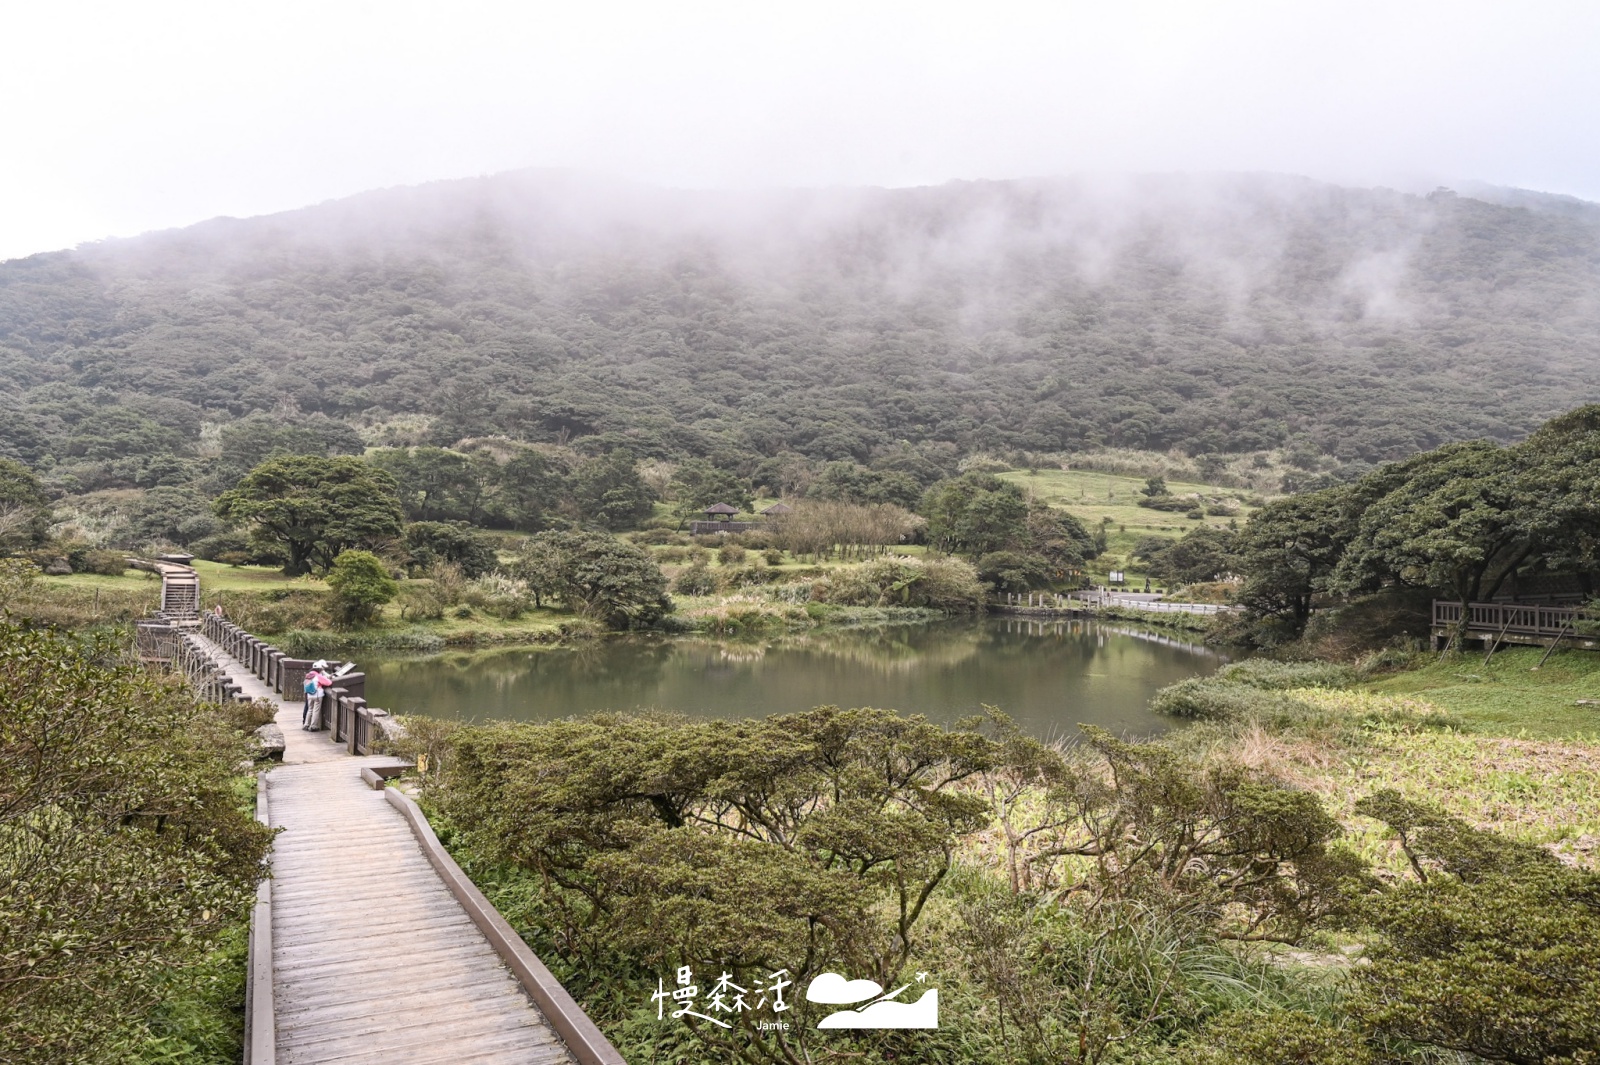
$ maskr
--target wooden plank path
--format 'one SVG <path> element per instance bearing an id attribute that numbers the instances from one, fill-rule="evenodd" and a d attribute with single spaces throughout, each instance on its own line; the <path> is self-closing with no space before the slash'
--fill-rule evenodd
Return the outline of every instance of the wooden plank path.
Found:
<path id="1" fill-rule="evenodd" d="M 360 778 L 362 767 L 394 766 L 397 760 L 381 756 L 352 757 L 322 733 L 301 730 L 301 702 L 282 700 L 238 661 L 208 639 L 207 644 L 249 696 L 278 704 L 277 723 L 285 735 L 284 764 L 265 776 L 270 825 L 281 829 L 272 852 L 271 930 L 277 1061 L 289 1065 L 341 1062 L 428 1065 L 459 1062 L 543 1065 L 576 1060 L 432 867 L 400 812 Z"/>

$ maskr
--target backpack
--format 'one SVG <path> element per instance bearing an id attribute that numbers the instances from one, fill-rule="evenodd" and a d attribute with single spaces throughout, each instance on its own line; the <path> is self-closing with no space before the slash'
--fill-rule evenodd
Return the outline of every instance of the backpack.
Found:
<path id="1" fill-rule="evenodd" d="M 313 673 L 307 675 L 303 685 L 303 692 L 308 696 L 320 694 L 321 690 L 317 676 Z"/>

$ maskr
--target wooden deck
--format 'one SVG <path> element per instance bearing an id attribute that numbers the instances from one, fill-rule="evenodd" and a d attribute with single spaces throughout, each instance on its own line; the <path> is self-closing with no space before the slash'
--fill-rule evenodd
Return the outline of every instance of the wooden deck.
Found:
<path id="1" fill-rule="evenodd" d="M 1600 649 L 1600 640 L 1577 629 L 1586 616 L 1582 609 L 1541 604 L 1506 603 L 1469 603 L 1464 617 L 1462 603 L 1434 599 L 1433 605 L 1432 632 L 1435 648 L 1443 648 L 1458 636 L 1465 639 L 1481 641 L 1486 648 L 1508 645 L 1555 646 L 1593 650 Z"/>
<path id="2" fill-rule="evenodd" d="M 256 676 L 212 643 L 249 695 L 279 704 L 277 722 L 286 737 L 284 764 L 266 776 L 270 825 L 282 829 L 273 848 L 271 904 L 272 966 L 277 1062 L 289 1065 L 342 1062 L 424 1065 L 471 1062 L 540 1065 L 576 1060 L 432 867 L 400 812 L 361 780 L 362 767 L 394 766 L 396 760 L 381 756 L 352 757 L 325 732 L 309 733 L 300 729 L 300 703 L 282 701 Z"/>

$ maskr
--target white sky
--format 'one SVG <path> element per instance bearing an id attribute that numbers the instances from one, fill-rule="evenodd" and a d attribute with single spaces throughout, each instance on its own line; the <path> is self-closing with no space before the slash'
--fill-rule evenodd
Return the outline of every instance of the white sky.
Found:
<path id="1" fill-rule="evenodd" d="M 251 3 L 0 1 L 0 259 L 215 217 L 278 211 L 374 188 L 530 166 L 579 168 L 661 184 L 704 186 L 855 184 L 903 185 L 1089 171 L 1272 170 L 1345 182 L 1418 188 L 1468 178 L 1600 199 L 1600 2 L 1387 0 L 946 2 L 783 0 L 523 3 L 257 0 Z"/>

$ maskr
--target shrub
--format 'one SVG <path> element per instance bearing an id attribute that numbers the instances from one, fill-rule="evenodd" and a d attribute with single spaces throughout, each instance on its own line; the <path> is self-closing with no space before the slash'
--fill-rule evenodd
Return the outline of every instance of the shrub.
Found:
<path id="1" fill-rule="evenodd" d="M 917 606 L 957 613 L 968 613 L 982 610 L 984 589 L 975 569 L 968 563 L 955 557 L 923 558 L 887 556 L 870 562 L 835 570 L 812 585 L 812 598 L 818 602 L 854 606 Z"/>
<path id="2" fill-rule="evenodd" d="M 689 541 L 687 537 L 669 528 L 651 528 L 630 534 L 628 539 L 637 544 L 660 545 L 687 545 Z"/>
<path id="3" fill-rule="evenodd" d="M 723 565 L 736 565 L 743 562 L 747 553 L 745 547 L 735 543 L 726 543 L 718 551 L 718 562 Z"/>
<path id="4" fill-rule="evenodd" d="M 1478 830 L 1431 807 L 1383 790 L 1357 803 L 1356 811 L 1383 820 L 1396 833 L 1419 878 L 1370 899 L 1364 915 L 1382 935 L 1351 975 L 1357 988 L 1352 1011 L 1384 1036 L 1465 1053 L 1493 1061 L 1583 1063 L 1596 1061 L 1600 1035 L 1600 875 L 1567 868 L 1543 849 Z"/>
<path id="5" fill-rule="evenodd" d="M 758 587 L 766 584 L 772 579 L 772 575 L 767 568 L 764 562 L 758 556 L 755 561 L 745 567 L 727 572 L 724 577 L 733 587 Z"/>
<path id="6" fill-rule="evenodd" d="M 1243 684 L 1231 683 L 1216 677 L 1188 679 L 1161 689 L 1151 700 L 1150 707 L 1156 713 L 1197 720 L 1238 720 L 1253 716 L 1267 716 L 1280 709 L 1285 700 L 1282 696 Z"/>
<path id="7" fill-rule="evenodd" d="M 1224 1014 L 1184 1046 L 1186 1065 L 1368 1065 L 1375 1060 L 1360 1033 L 1336 1026 L 1308 1012 L 1298 1010 L 1240 1011 Z"/>
<path id="8" fill-rule="evenodd" d="M 401 586 L 398 596 L 402 619 L 419 620 L 432 620 L 442 618 L 445 610 L 445 605 L 440 599 L 436 591 L 430 584 L 413 581 L 409 581 Z"/>
<path id="9" fill-rule="evenodd" d="M 112 576 L 119 576 L 127 570 L 126 553 L 118 551 L 80 548 L 68 552 L 67 559 L 75 573 L 89 573 Z"/>
<path id="10" fill-rule="evenodd" d="M 678 574 L 672 582 L 671 589 L 675 594 L 692 597 L 713 595 L 719 590 L 718 578 L 703 564 L 689 567 Z"/>
<path id="11" fill-rule="evenodd" d="M 172 983 L 165 977 L 199 964 L 249 914 L 272 833 L 241 808 L 232 773 L 252 753 L 244 735 L 212 708 L 197 704 L 184 690 L 123 664 L 120 649 L 108 643 L 86 644 L 39 630 L 0 628 L 0 779 L 5 795 L 0 821 L 0 1023 L 0 1059 L 17 1065 L 129 1059 L 118 1051 L 142 1035 L 143 1023 L 161 1003 Z"/>
<path id="12" fill-rule="evenodd" d="M 766 563 L 770 566 L 780 566 L 783 562 L 783 553 L 780 549 L 774 548 L 769 548 L 765 550 L 763 557 Z"/>
<path id="13" fill-rule="evenodd" d="M 326 582 L 333 589 L 336 616 L 344 623 L 360 623 L 371 619 L 382 605 L 392 600 L 399 591 L 399 587 L 379 558 L 370 552 L 359 550 L 345 550 L 335 560 Z"/>
<path id="14" fill-rule="evenodd" d="M 1327 662 L 1287 662 L 1256 658 L 1228 665 L 1214 674 L 1218 679 L 1263 690 L 1286 690 L 1302 688 L 1336 688 L 1349 687 L 1360 679 L 1358 672 L 1348 666 Z"/>
<path id="15" fill-rule="evenodd" d="M 519 617 L 533 605 L 532 596 L 526 582 L 499 572 L 494 572 L 477 578 L 467 583 L 464 595 L 465 601 L 494 617 L 512 621 Z"/>
<path id="16" fill-rule="evenodd" d="M 466 590 L 466 579 L 459 565 L 448 562 L 440 562 L 435 564 L 426 572 L 435 596 L 444 607 L 456 606 L 461 602 Z"/>

